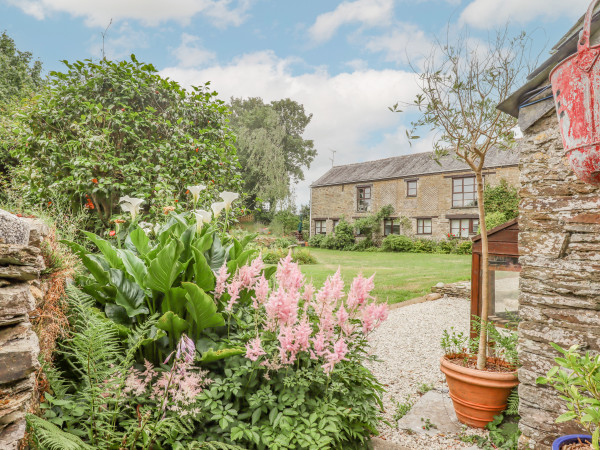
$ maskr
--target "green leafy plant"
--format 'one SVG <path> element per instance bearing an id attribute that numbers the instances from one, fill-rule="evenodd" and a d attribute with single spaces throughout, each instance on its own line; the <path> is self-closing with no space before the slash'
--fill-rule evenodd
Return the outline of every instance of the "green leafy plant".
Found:
<path id="1" fill-rule="evenodd" d="M 308 241 L 309 246 L 313 247 L 320 248 L 322 243 L 326 236 L 327 235 L 321 234 L 316 234 L 312 236 L 311 236 L 309 240 Z"/>
<path id="2" fill-rule="evenodd" d="M 391 205 L 385 205 L 376 212 L 368 215 L 368 216 L 357 219 L 352 224 L 358 234 L 363 235 L 368 239 L 372 240 L 374 233 L 378 233 L 382 221 L 387 217 L 391 216 L 394 212 L 394 207 Z"/>
<path id="3" fill-rule="evenodd" d="M 420 384 L 419 385 L 417 391 L 419 395 L 423 395 L 432 390 L 434 385 L 426 383 L 422 383 Z"/>
<path id="4" fill-rule="evenodd" d="M 398 428 L 398 421 L 404 417 L 413 407 L 414 403 L 410 398 L 411 397 L 407 395 L 404 402 L 397 401 L 395 405 L 395 410 L 393 418 L 396 423 L 396 427 Z"/>
<path id="5" fill-rule="evenodd" d="M 564 356 L 555 358 L 557 365 L 552 368 L 545 377 L 540 377 L 536 380 L 538 384 L 550 385 L 560 393 L 560 398 L 566 403 L 567 411 L 559 416 L 556 420 L 557 423 L 571 421 L 575 421 L 592 435 L 592 449 L 599 450 L 600 432 L 600 355 L 594 355 L 589 352 L 582 354 L 576 344 L 568 349 L 564 349 L 554 343 L 550 343 L 552 347 Z"/>
<path id="6" fill-rule="evenodd" d="M 74 209 L 86 209 L 107 228 L 119 198 L 125 193 L 143 199 L 153 219 L 163 214 L 163 207 L 178 209 L 180 201 L 192 202 L 186 186 L 201 184 L 208 186 L 204 196 L 214 200 L 221 189 L 240 190 L 239 166 L 233 144 L 234 138 L 227 124 L 228 107 L 210 89 L 209 84 L 185 90 L 178 83 L 160 76 L 152 65 L 140 62 L 132 55 L 130 61 L 115 62 L 104 59 L 97 63 L 89 60 L 71 63 L 64 61 L 66 72 L 52 72 L 48 83 L 23 114 L 14 129 L 19 143 L 11 152 L 21 163 L 15 172 L 15 182 L 27 204 L 43 204 L 50 208 L 60 198 L 71 203 Z"/>
<path id="7" fill-rule="evenodd" d="M 192 223 L 189 215 L 172 215 L 164 225 L 158 227 L 154 239 L 150 238 L 143 229 L 135 225 L 121 237 L 116 236 L 114 244 L 91 233 L 84 232 L 88 239 L 99 249 L 101 253 L 92 253 L 74 242 L 64 241 L 78 255 L 89 274 L 80 276 L 77 280 L 83 291 L 92 296 L 102 307 L 107 316 L 116 324 L 123 335 L 127 335 L 134 326 L 145 322 L 152 314 L 161 314 L 142 350 L 143 357 L 155 363 L 162 361 L 173 349 L 184 332 L 196 343 L 201 337 L 208 338 L 207 330 L 225 326 L 225 322 L 218 305 L 208 292 L 214 290 L 216 278 L 213 272 L 225 265 L 231 273 L 257 255 L 257 250 L 245 250 L 245 246 L 254 236 L 249 234 L 241 241 L 227 235 L 221 235 L 216 229 L 217 224 L 204 226 L 199 232 L 196 222 Z M 217 348 L 215 339 L 210 340 L 213 350 Z M 203 350 L 209 350 L 206 342 Z"/>

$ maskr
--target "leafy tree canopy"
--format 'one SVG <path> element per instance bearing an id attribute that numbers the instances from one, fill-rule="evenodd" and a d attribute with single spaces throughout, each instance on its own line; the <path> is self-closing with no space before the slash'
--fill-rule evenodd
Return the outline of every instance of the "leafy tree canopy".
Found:
<path id="1" fill-rule="evenodd" d="M 0 104 L 6 103 L 14 99 L 18 99 L 24 96 L 28 93 L 40 87 L 42 83 L 41 70 L 42 72 L 42 65 L 40 61 L 33 61 L 33 55 L 29 52 L 24 52 L 17 49 L 13 39 L 4 32 L 0 36 Z"/>
<path id="2" fill-rule="evenodd" d="M 231 98 L 231 107 L 232 111 L 231 124 L 238 138 L 237 147 L 242 167 L 246 191 L 255 197 L 269 200 L 272 204 L 285 198 L 290 194 L 290 185 L 304 178 L 303 169 L 309 167 L 316 155 L 313 142 L 302 137 L 306 127 L 310 122 L 312 114 L 307 115 L 302 105 L 288 98 L 266 104 L 261 98 Z"/>
<path id="3" fill-rule="evenodd" d="M 179 200 L 188 199 L 187 186 L 204 183 L 209 188 L 202 193 L 209 199 L 216 199 L 219 190 L 239 190 L 241 183 L 233 136 L 227 125 L 228 108 L 206 84 L 186 90 L 177 83 L 159 76 L 152 65 L 138 62 L 132 54 L 131 61 L 114 62 L 105 60 L 95 63 L 89 60 L 71 63 L 64 61 L 66 72 L 52 72 L 50 81 L 26 112 L 17 134 L 21 144 L 15 152 L 22 164 L 17 173 L 25 201 L 49 203 L 58 196 L 94 210 L 106 225 L 121 195 L 143 198 L 153 213 L 162 213 L 164 206 L 174 207 Z"/>

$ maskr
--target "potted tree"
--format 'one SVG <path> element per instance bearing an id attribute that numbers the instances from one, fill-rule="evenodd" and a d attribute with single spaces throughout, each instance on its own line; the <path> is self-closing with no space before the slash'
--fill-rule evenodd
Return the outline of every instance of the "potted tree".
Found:
<path id="1" fill-rule="evenodd" d="M 481 325 L 475 364 L 469 359 L 442 358 L 441 369 L 446 375 L 455 407 L 469 405 L 470 420 L 464 415 L 459 415 L 460 420 L 470 425 L 483 426 L 494 417 L 490 412 L 505 404 L 511 389 L 517 382 L 517 371 L 498 373 L 498 367 L 488 357 L 488 315 L 490 308 L 488 254 L 488 243 L 483 194 L 484 185 L 483 174 L 486 158 L 490 151 L 511 148 L 514 144 L 514 129 L 517 125 L 515 119 L 497 110 L 495 106 L 508 97 L 521 80 L 528 72 L 529 40 L 524 33 L 514 38 L 509 37 L 506 30 L 498 33 L 484 45 L 463 35 L 456 43 L 438 42 L 433 51 L 423 64 L 423 69 L 418 75 L 421 91 L 414 102 L 421 114 L 408 134 L 410 139 L 416 139 L 415 130 L 424 127 L 434 134 L 434 156 L 438 164 L 443 157 L 452 156 L 466 164 L 475 175 L 482 247 L 482 298 Z M 397 103 L 389 109 L 395 112 L 402 112 Z"/>
<path id="2" fill-rule="evenodd" d="M 566 402 L 566 411 L 556 419 L 556 423 L 574 421 L 590 434 L 575 434 L 558 437 L 553 444 L 552 450 L 567 449 L 571 450 L 580 449 L 599 449 L 600 433 L 600 355 L 593 356 L 588 352 L 580 354 L 576 345 L 566 350 L 551 342 L 554 348 L 564 356 L 555 358 L 557 365 L 550 370 L 545 377 L 541 377 L 536 380 L 538 384 L 549 385 L 556 389 L 560 394 L 560 398 Z"/>

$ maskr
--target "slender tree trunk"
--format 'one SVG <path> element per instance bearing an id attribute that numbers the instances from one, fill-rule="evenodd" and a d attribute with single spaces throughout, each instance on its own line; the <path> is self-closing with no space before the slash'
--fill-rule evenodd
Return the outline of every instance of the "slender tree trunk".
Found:
<path id="1" fill-rule="evenodd" d="M 489 268 L 488 259 L 489 259 L 487 230 L 485 222 L 485 216 L 483 190 L 484 187 L 481 169 L 475 172 L 477 185 L 477 192 L 479 215 L 479 221 L 481 233 L 482 254 L 481 259 L 481 277 L 482 301 L 480 338 L 477 359 L 477 369 L 481 370 L 485 369 L 487 358 L 487 328 L 489 309 L 490 296 L 489 287 Z"/>

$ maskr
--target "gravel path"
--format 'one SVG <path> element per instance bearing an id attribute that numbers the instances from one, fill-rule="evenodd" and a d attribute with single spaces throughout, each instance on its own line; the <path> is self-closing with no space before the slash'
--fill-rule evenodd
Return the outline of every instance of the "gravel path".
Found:
<path id="1" fill-rule="evenodd" d="M 413 401 L 419 397 L 418 390 L 422 384 L 427 384 L 436 389 L 446 389 L 445 378 L 439 368 L 439 360 L 442 355 L 440 341 L 443 330 L 453 327 L 458 331 L 468 332 L 470 303 L 468 299 L 445 298 L 437 300 L 410 305 L 391 310 L 387 320 L 371 335 L 370 339 L 373 351 L 383 362 L 369 364 L 371 369 L 380 382 L 386 385 L 387 392 L 384 396 L 385 418 L 395 427 L 390 427 L 383 424 L 380 429 L 381 437 L 389 441 L 402 444 L 407 448 L 424 449 L 436 449 L 473 448 L 473 444 L 465 444 L 449 436 L 424 437 L 410 434 L 396 429 L 393 418 L 397 401 L 404 403 L 408 395 Z M 469 429 L 468 433 L 483 433 Z"/>

